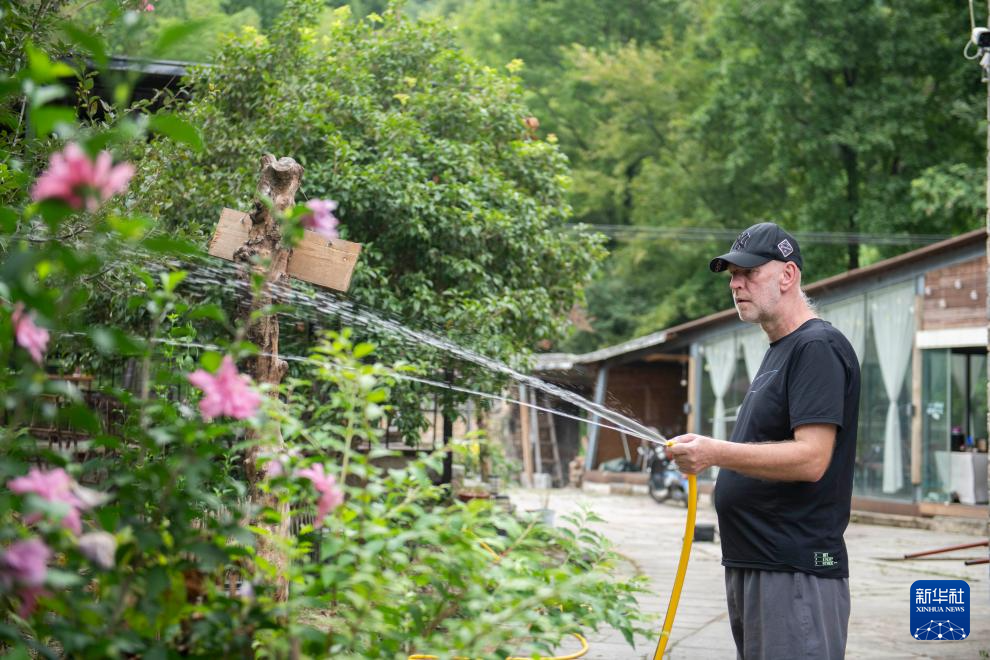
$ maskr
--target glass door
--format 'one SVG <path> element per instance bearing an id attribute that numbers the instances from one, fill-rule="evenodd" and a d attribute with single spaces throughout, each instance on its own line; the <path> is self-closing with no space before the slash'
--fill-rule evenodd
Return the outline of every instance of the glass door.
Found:
<path id="1" fill-rule="evenodd" d="M 951 492 L 949 486 L 950 456 L 949 458 L 952 411 L 952 402 L 951 397 L 953 389 L 950 385 L 951 379 L 952 363 L 949 349 L 932 349 L 922 351 L 923 374 L 922 381 L 922 442 L 923 458 L 922 481 L 922 497 L 924 501 L 935 502 L 950 502 Z"/>
<path id="2" fill-rule="evenodd" d="M 983 348 L 947 348 L 923 350 L 922 412 L 923 416 L 922 435 L 923 458 L 922 495 L 924 501 L 978 503 L 986 501 L 986 476 L 987 424 L 987 355 Z"/>

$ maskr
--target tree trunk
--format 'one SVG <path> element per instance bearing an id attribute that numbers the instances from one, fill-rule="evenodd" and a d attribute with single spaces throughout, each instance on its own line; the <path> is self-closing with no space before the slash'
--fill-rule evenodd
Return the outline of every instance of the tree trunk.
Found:
<path id="1" fill-rule="evenodd" d="M 295 206 L 295 194 L 300 186 L 303 168 L 290 157 L 277 158 L 266 153 L 261 159 L 261 173 L 251 214 L 252 225 L 248 239 L 234 254 L 234 261 L 250 265 L 248 277 L 254 272 L 265 273 L 265 286 L 253 299 L 244 319 L 249 320 L 254 313 L 272 303 L 271 284 L 285 278 L 289 252 L 281 244 L 282 233 L 276 216 Z M 280 520 L 276 525 L 255 521 L 272 536 L 259 536 L 258 554 L 276 568 L 277 576 L 276 600 L 283 601 L 289 596 L 286 575 L 288 560 L 280 542 L 289 535 L 289 513 L 287 505 L 279 503 L 276 497 L 262 492 L 260 485 L 265 476 L 257 465 L 260 454 L 276 455 L 285 449 L 279 426 L 275 424 L 265 432 L 252 434 L 248 440 L 256 440 L 246 452 L 244 465 L 252 504 L 258 509 L 269 507 L 280 513 Z M 278 357 L 279 325 L 276 315 L 263 315 L 248 324 L 247 338 L 258 347 L 260 355 L 252 360 L 251 370 L 256 383 L 268 383 L 270 396 L 277 398 L 279 385 L 287 370 L 287 363 Z"/>
<path id="2" fill-rule="evenodd" d="M 859 198 L 859 184 L 858 155 L 855 149 L 847 145 L 843 144 L 839 146 L 846 177 L 846 201 L 848 218 L 847 225 L 849 233 L 857 233 L 857 222 Z M 848 270 L 859 268 L 859 243 L 851 237 L 848 247 Z"/>

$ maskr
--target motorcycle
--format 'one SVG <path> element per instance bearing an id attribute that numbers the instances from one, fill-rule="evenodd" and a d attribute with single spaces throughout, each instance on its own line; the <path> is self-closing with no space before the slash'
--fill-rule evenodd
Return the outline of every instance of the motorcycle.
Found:
<path id="1" fill-rule="evenodd" d="M 657 502 L 662 503 L 669 500 L 682 503 L 686 506 L 688 502 L 688 479 L 674 465 L 671 457 L 666 447 L 652 444 L 647 448 L 640 447 L 639 452 L 646 455 L 646 465 L 650 473 L 648 484 L 649 495 Z"/>

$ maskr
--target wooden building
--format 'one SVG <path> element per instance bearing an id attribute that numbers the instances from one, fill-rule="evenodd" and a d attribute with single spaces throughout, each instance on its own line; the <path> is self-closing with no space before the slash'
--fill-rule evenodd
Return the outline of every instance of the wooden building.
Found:
<path id="1" fill-rule="evenodd" d="M 860 359 L 863 377 L 854 490 L 857 508 L 895 513 L 987 515 L 987 287 L 986 230 L 978 230 L 804 286 L 822 317 L 847 334 Z M 546 354 L 538 357 L 535 375 L 570 387 L 669 436 L 688 431 L 719 437 L 730 436 L 736 413 L 768 344 L 758 326 L 742 323 L 732 308 L 586 355 Z M 607 460 L 634 456 L 639 441 L 591 424 L 559 419 L 557 423 L 581 426 L 575 433 L 587 435 L 586 469 L 594 470 Z M 727 289 L 727 282 L 714 273 L 712 278 Z"/>

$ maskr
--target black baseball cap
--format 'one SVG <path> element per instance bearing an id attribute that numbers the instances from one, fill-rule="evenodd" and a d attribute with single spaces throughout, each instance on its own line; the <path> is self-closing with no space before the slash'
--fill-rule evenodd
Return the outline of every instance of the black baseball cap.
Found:
<path id="1" fill-rule="evenodd" d="M 752 226 L 741 233 L 734 242 L 729 252 L 712 259 L 709 265 L 711 272 L 720 272 L 726 270 L 730 264 L 745 268 L 754 268 L 773 260 L 794 262 L 801 270 L 803 262 L 797 241 L 793 236 L 772 222 L 764 222 Z"/>

